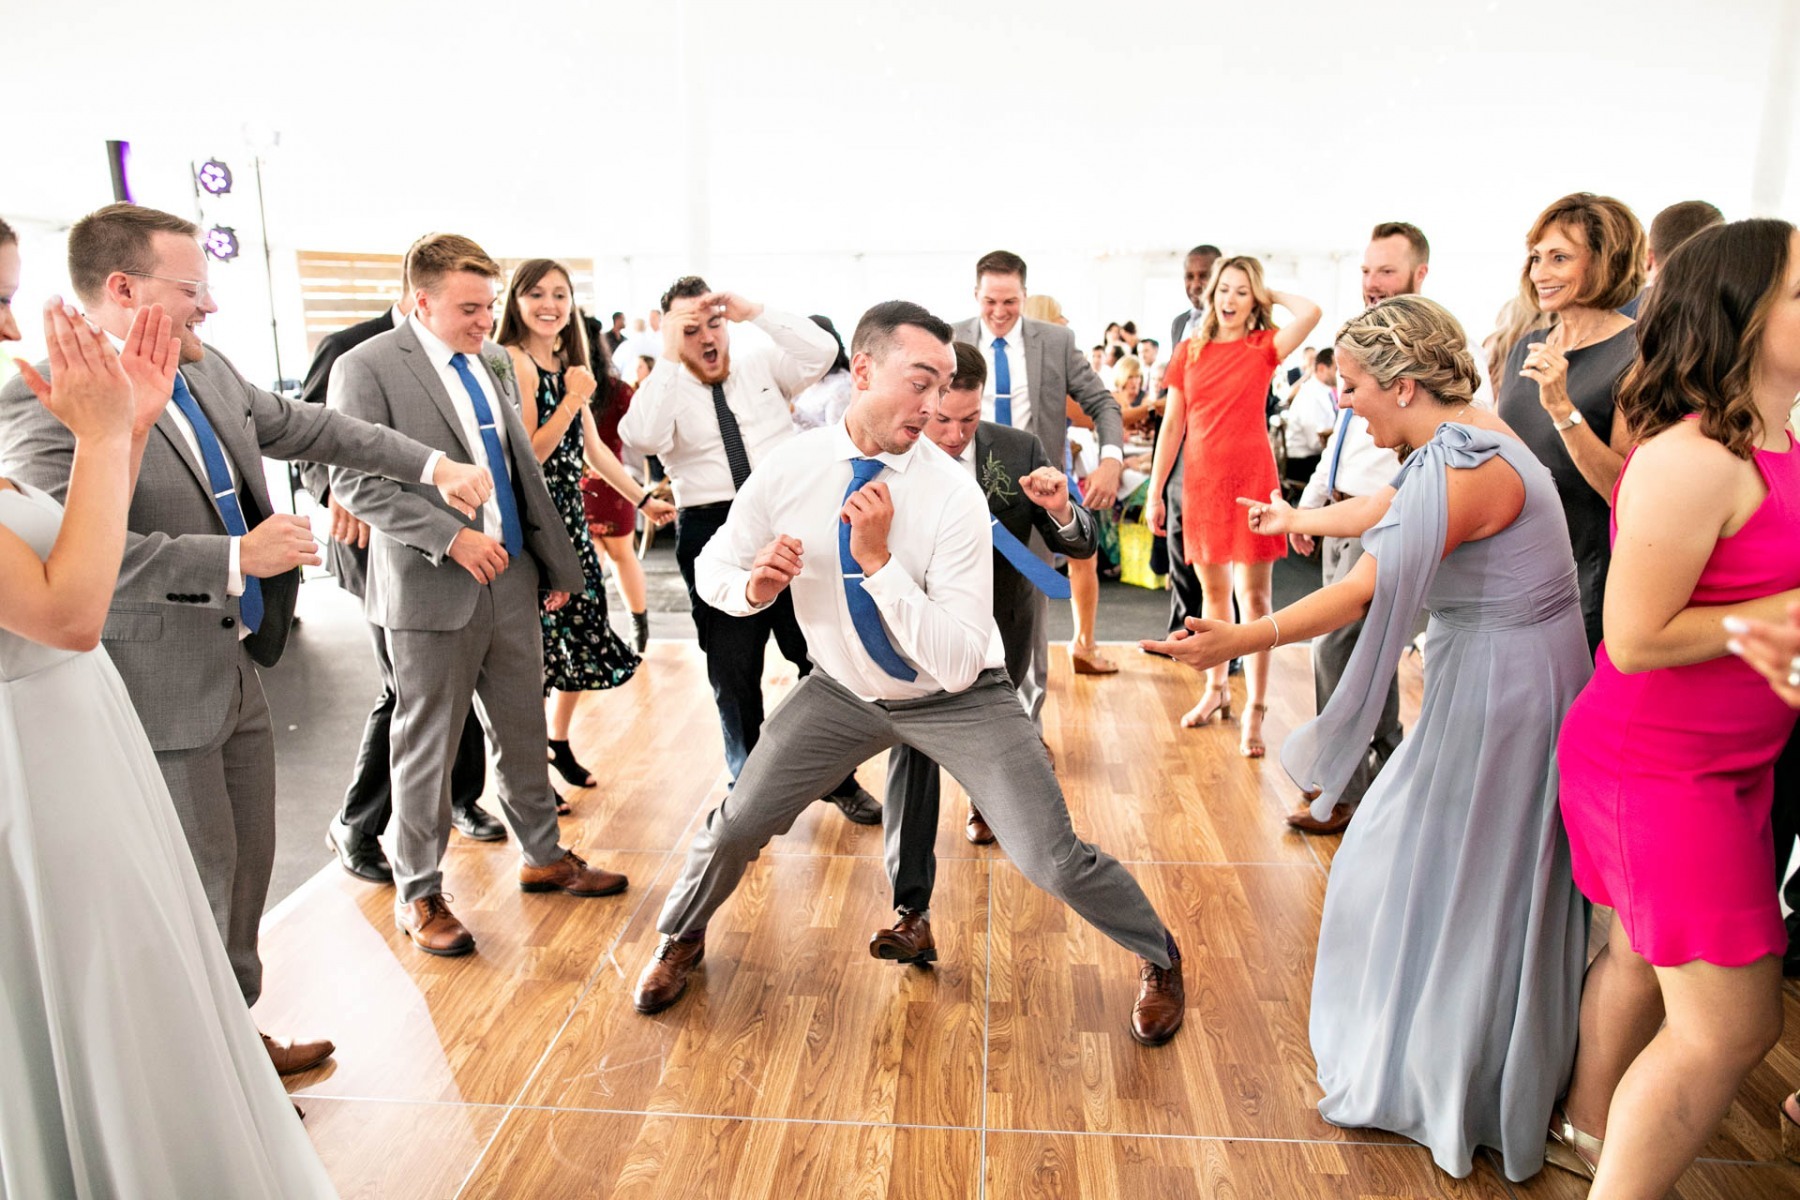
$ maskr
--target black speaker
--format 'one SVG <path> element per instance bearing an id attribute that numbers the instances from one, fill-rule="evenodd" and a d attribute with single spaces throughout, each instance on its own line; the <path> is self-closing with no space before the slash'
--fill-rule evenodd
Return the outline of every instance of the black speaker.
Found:
<path id="1" fill-rule="evenodd" d="M 114 198 L 115 202 L 134 203 L 128 179 L 128 161 L 130 150 L 129 141 L 107 140 L 106 145 Z"/>

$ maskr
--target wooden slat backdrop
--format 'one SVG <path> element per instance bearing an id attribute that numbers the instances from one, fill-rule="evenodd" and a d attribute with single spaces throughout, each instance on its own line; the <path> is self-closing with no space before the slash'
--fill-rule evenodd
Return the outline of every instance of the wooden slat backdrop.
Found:
<path id="1" fill-rule="evenodd" d="M 401 255 L 310 250 L 297 251 L 308 352 L 313 353 L 324 336 L 381 315 L 395 301 L 400 289 Z M 590 312 L 594 311 L 594 268 L 592 258 L 559 258 L 570 270 L 577 303 Z M 499 262 L 507 280 L 524 258 L 500 258 Z"/>

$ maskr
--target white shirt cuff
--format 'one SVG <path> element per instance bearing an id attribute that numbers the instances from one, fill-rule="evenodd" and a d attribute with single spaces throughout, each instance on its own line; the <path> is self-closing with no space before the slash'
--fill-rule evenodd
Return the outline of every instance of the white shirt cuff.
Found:
<path id="1" fill-rule="evenodd" d="M 1099 456 L 1101 461 L 1113 460 L 1122 462 L 1123 456 L 1121 447 L 1112 445 L 1106 445 L 1101 448 Z"/>
<path id="2" fill-rule="evenodd" d="M 433 450 L 428 458 L 419 482 L 428 485 L 433 483 L 434 473 L 439 460 L 446 456 L 442 450 Z"/>
<path id="3" fill-rule="evenodd" d="M 235 597 L 243 596 L 246 586 L 245 579 L 241 569 L 239 537 L 230 537 L 229 542 L 228 573 L 227 595 Z"/>

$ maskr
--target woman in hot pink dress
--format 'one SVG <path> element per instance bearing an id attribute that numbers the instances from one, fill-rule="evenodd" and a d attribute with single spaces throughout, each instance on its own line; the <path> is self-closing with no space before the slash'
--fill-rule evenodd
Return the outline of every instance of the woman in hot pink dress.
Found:
<path id="1" fill-rule="evenodd" d="M 1777 619 L 1800 594 L 1800 451 L 1785 426 L 1800 383 L 1800 233 L 1783 221 L 1753 220 L 1707 230 L 1683 245 L 1663 268 L 1640 323 L 1641 358 L 1621 384 L 1620 408 L 1637 443 L 1615 490 L 1613 558 L 1604 611 L 1605 636 L 1592 682 L 1573 705 L 1560 736 L 1561 805 L 1570 840 L 1575 882 L 1592 901 L 1615 909 L 1608 943 L 1586 977 L 1575 1076 L 1553 1133 L 1552 1162 L 1594 1174 L 1593 1198 L 1660 1196 L 1673 1186 L 1722 1118 L 1743 1080 L 1781 1036 L 1780 959 L 1787 944 L 1774 884 L 1771 819 L 1773 765 L 1794 724 L 1795 715 L 1728 646 L 1724 617 Z"/>

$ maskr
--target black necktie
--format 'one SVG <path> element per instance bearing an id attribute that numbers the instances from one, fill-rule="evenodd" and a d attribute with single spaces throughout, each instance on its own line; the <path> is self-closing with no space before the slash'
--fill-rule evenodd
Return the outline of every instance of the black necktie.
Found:
<path id="1" fill-rule="evenodd" d="M 735 489 L 740 490 L 750 473 L 751 467 L 738 425 L 728 405 L 722 384 L 716 382 L 711 385 L 713 402 L 723 444 Z"/>

